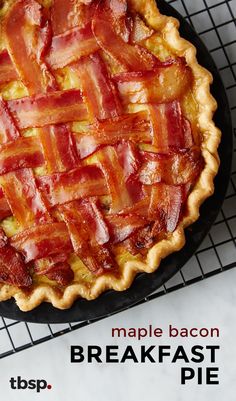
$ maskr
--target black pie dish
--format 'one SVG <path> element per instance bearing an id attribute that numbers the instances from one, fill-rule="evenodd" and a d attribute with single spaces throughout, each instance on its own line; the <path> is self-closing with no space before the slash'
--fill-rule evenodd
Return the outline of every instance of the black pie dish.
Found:
<path id="1" fill-rule="evenodd" d="M 214 120 L 216 124 L 221 130 L 223 134 L 221 143 L 219 149 L 219 154 L 221 162 L 219 172 L 215 179 L 215 191 L 213 195 L 205 201 L 200 210 L 200 218 L 192 225 L 185 230 L 186 240 L 185 246 L 179 251 L 170 255 L 162 261 L 160 266 L 156 272 L 150 274 L 142 273 L 137 275 L 133 283 L 129 289 L 122 292 L 118 292 L 111 290 L 106 292 L 101 295 L 94 301 L 88 301 L 84 299 L 78 299 L 69 310 L 61 310 L 54 308 L 50 303 L 44 303 L 31 311 L 27 312 L 23 312 L 17 307 L 14 298 L 0 303 L 0 315 L 10 319 L 38 323 L 63 323 L 97 319 L 123 310 L 137 303 L 149 295 L 156 290 L 172 277 L 193 255 L 207 234 L 215 220 L 222 205 L 226 192 L 230 176 L 231 168 L 233 140 L 232 139 L 232 125 L 229 106 L 225 90 L 220 76 L 216 66 L 210 54 L 204 44 L 190 25 L 178 12 L 163 0 L 157 0 L 157 4 L 159 9 L 162 14 L 175 17 L 180 21 L 180 33 L 182 37 L 188 39 L 197 49 L 197 54 L 198 62 L 212 73 L 214 80 L 211 91 L 218 104 L 218 109 L 214 116 Z"/>

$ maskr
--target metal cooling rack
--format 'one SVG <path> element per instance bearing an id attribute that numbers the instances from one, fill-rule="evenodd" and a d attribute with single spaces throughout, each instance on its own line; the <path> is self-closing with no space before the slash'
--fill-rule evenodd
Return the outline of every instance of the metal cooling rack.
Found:
<path id="1" fill-rule="evenodd" d="M 221 0 L 169 0 L 170 4 L 182 14 L 202 38 L 215 61 L 225 85 L 231 108 L 234 130 L 234 151 L 233 168 L 229 187 L 225 201 L 216 222 L 201 246 L 196 253 L 184 267 L 178 273 L 156 292 L 141 302 L 146 302 L 165 294 L 232 268 L 236 266 L 236 149 L 236 23 L 235 19 L 236 13 L 236 0 Z M 0 317 L 0 358 L 5 357 L 79 328 L 95 322 L 86 321 L 72 324 L 38 324 L 19 322 Z"/>

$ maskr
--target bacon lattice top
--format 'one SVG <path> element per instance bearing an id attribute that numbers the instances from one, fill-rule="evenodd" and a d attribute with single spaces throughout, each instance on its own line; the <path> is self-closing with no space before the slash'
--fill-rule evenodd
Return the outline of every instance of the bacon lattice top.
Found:
<path id="1" fill-rule="evenodd" d="M 2 88 L 11 81 L 21 81 L 28 93 L 26 97 L 14 99 L 0 98 L 0 214 L 1 221 L 13 215 L 19 227 L 18 233 L 8 238 L 1 228 L 0 237 L 0 281 L 22 287 L 31 286 L 33 277 L 44 275 L 62 285 L 68 285 L 73 279 L 73 271 L 70 265 L 70 256 L 75 253 L 90 271 L 97 275 L 112 271 L 117 272 L 116 248 L 121 246 L 133 254 L 146 252 L 154 244 L 174 231 L 183 215 L 186 200 L 203 167 L 203 162 L 199 146 L 194 139 L 191 123 L 184 115 L 181 105 L 181 97 L 192 88 L 192 72 L 183 58 L 171 58 L 161 61 L 145 47 L 145 40 L 156 33 L 146 26 L 142 19 L 128 8 L 125 0 L 80 1 L 76 0 L 54 0 L 50 8 L 44 7 L 34 0 L 16 0 L 11 6 L 2 23 L 5 48 L 0 54 L 0 84 Z M 71 84 L 71 89 L 64 89 L 62 81 L 67 71 L 79 84 Z M 74 130 L 75 122 L 83 122 L 83 131 Z"/>

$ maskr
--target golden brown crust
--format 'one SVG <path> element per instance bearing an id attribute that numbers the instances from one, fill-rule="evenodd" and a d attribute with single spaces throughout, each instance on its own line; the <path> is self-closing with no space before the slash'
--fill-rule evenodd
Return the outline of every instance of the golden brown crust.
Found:
<path id="1" fill-rule="evenodd" d="M 196 49 L 191 43 L 180 37 L 178 29 L 179 23 L 176 19 L 161 15 L 156 6 L 155 0 L 129 0 L 131 7 L 142 16 L 146 23 L 160 33 L 175 55 L 185 57 L 187 64 L 191 67 L 194 78 L 193 94 L 198 104 L 199 111 L 197 118 L 197 124 L 202 136 L 201 149 L 205 162 L 205 166 L 196 184 L 188 198 L 187 203 L 187 211 L 185 217 L 179 224 L 176 230 L 165 239 L 159 242 L 148 251 L 146 262 L 142 262 L 136 258 L 129 260 L 123 265 L 121 277 L 117 278 L 110 274 L 105 275 L 98 277 L 94 283 L 90 287 L 80 284 L 72 284 L 65 288 L 64 292 L 60 292 L 55 288 L 47 284 L 41 284 L 28 295 L 18 288 L 8 285 L 3 285 L 0 291 L 0 300 L 2 301 L 14 297 L 19 307 L 22 311 L 28 311 L 34 308 L 44 301 L 51 302 L 54 307 L 62 309 L 69 308 L 78 297 L 82 297 L 91 300 L 97 298 L 104 290 L 113 289 L 117 291 L 122 291 L 129 288 L 137 272 L 141 271 L 149 273 L 155 271 L 160 264 L 161 260 L 170 254 L 181 249 L 184 245 L 185 239 L 184 229 L 198 219 L 199 215 L 199 209 L 202 202 L 214 192 L 214 186 L 213 181 L 219 166 L 219 159 L 217 151 L 221 136 L 220 131 L 215 127 L 212 117 L 217 105 L 215 100 L 210 93 L 210 85 L 212 81 L 212 77 L 210 73 L 198 64 L 196 57 Z"/>

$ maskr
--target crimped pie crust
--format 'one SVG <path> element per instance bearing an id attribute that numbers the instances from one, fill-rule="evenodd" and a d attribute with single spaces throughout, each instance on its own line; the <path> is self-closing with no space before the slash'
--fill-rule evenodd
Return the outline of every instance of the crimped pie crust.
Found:
<path id="1" fill-rule="evenodd" d="M 129 6 L 143 18 L 147 25 L 155 30 L 176 57 L 184 57 L 193 74 L 194 80 L 192 90 L 193 96 L 198 106 L 197 123 L 198 129 L 201 134 L 201 151 L 205 162 L 205 166 L 187 200 L 186 213 L 173 233 L 168 233 L 168 237 L 160 241 L 148 250 L 146 260 L 141 260 L 140 256 L 134 257 L 128 254 L 124 255 L 125 259 L 119 267 L 122 273 L 117 278 L 111 273 L 96 277 L 92 285 L 73 283 L 67 286 L 63 290 L 59 290 L 48 282 L 40 282 L 35 285 L 32 291 L 28 292 L 12 285 L 0 284 L 0 302 L 14 297 L 19 308 L 23 311 L 29 311 L 45 301 L 51 303 L 55 307 L 61 309 L 69 308 L 78 297 L 82 297 L 91 300 L 96 298 L 103 292 L 109 289 L 117 291 L 122 291 L 130 287 L 134 278 L 138 272 L 151 273 L 157 269 L 162 259 L 168 255 L 179 250 L 184 246 L 185 240 L 184 229 L 198 219 L 200 206 L 214 191 L 214 178 L 217 173 L 219 165 L 219 159 L 217 151 L 221 136 L 219 129 L 215 127 L 212 117 L 217 106 L 215 99 L 210 95 L 210 85 L 212 81 L 212 77 L 210 73 L 198 64 L 196 57 L 196 49 L 191 43 L 180 37 L 178 29 L 180 23 L 174 18 L 161 15 L 157 8 L 154 0 L 128 0 Z"/>

